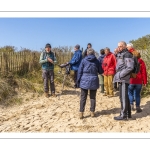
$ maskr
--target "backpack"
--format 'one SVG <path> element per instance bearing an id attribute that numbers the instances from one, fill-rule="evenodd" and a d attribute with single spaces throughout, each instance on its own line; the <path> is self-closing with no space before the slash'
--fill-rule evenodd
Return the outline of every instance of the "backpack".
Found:
<path id="1" fill-rule="evenodd" d="M 138 57 L 137 56 L 141 54 L 135 50 L 136 51 L 131 52 L 133 56 L 134 62 L 134 68 L 132 72 L 131 73 L 131 78 L 136 78 L 136 75 L 139 73 L 140 69 L 140 63 L 138 61 Z"/>
<path id="2" fill-rule="evenodd" d="M 133 53 L 132 53 L 134 61 L 134 68 L 131 73 L 130 76 L 130 78 L 136 78 L 136 75 L 139 73 L 140 69 L 140 62 L 139 64 L 137 56 Z M 123 56 L 123 61 L 124 59 L 124 57 L 125 53 Z M 140 53 L 138 52 L 136 51 L 136 53 Z"/>

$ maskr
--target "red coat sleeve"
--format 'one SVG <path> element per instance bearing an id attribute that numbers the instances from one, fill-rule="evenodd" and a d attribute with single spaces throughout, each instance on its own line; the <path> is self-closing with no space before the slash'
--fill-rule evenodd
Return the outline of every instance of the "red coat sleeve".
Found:
<path id="1" fill-rule="evenodd" d="M 114 57 L 114 66 L 116 69 L 116 59 L 115 55 L 113 55 Z"/>
<path id="2" fill-rule="evenodd" d="M 147 84 L 147 74 L 145 62 L 141 59 L 141 71 L 143 82 L 144 85 Z"/>

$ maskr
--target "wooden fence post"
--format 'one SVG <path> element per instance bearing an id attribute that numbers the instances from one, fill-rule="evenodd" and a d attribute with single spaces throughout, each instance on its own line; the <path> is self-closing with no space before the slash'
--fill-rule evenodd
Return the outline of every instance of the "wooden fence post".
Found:
<path id="1" fill-rule="evenodd" d="M 7 75 L 8 73 L 8 61 L 7 54 L 5 52 L 3 56 L 4 56 L 4 74 Z"/>

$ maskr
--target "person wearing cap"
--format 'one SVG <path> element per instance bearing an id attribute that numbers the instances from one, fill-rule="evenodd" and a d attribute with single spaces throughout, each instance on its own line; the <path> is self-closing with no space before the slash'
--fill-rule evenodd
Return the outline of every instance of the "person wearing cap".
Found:
<path id="1" fill-rule="evenodd" d="M 79 115 L 80 119 L 83 119 L 84 116 L 83 115 L 85 109 L 86 99 L 87 101 L 88 89 L 90 92 L 90 111 L 91 117 L 93 117 L 95 116 L 94 111 L 95 113 L 96 101 L 96 94 L 97 90 L 99 87 L 99 81 L 98 74 L 102 73 L 100 71 L 99 62 L 95 55 L 95 53 L 94 49 L 90 48 L 87 51 L 87 57 L 86 57 L 83 59 L 82 60 L 78 70 L 77 83 L 78 85 L 81 89 L 80 109 L 79 111 L 80 111 Z"/>
<path id="2" fill-rule="evenodd" d="M 55 92 L 54 76 L 54 63 L 56 63 L 57 62 L 56 57 L 55 57 L 53 52 L 51 50 L 51 46 L 48 42 L 45 47 L 45 50 L 41 53 L 40 58 L 40 59 L 39 63 L 42 64 L 42 75 L 44 82 L 44 87 L 45 95 L 48 99 L 49 95 L 49 79 L 50 81 L 50 85 L 51 95 L 54 97 L 56 97 Z"/>
<path id="3" fill-rule="evenodd" d="M 74 83 L 75 83 L 74 87 L 76 88 L 77 86 L 77 82 L 76 84 L 77 80 L 76 82 L 77 78 L 77 72 L 82 59 L 82 51 L 80 49 L 80 45 L 77 44 L 74 48 L 75 52 L 72 58 L 69 63 L 71 67 L 71 70 L 75 71 L 74 72 Z"/>
<path id="4" fill-rule="evenodd" d="M 87 55 L 87 50 L 88 48 L 92 48 L 92 44 L 90 42 L 89 44 L 88 42 L 87 47 L 84 52 L 83 54 L 83 58 L 85 58 Z"/>
<path id="5" fill-rule="evenodd" d="M 140 53 L 135 50 L 132 43 L 128 43 L 127 46 L 128 51 L 134 55 L 135 56 L 136 56 L 138 61 L 140 65 L 140 71 L 137 73 L 136 78 L 132 78 L 131 76 L 130 81 L 130 83 L 128 87 L 128 94 L 130 102 L 131 108 L 132 111 L 136 110 L 137 114 L 138 113 L 142 112 L 142 110 L 140 107 L 141 96 L 140 94 L 141 94 L 142 87 L 144 84 L 145 88 L 147 84 L 147 74 L 145 62 L 141 59 L 141 57 Z M 135 100 L 136 104 L 136 108 L 135 110 L 133 101 Z"/>

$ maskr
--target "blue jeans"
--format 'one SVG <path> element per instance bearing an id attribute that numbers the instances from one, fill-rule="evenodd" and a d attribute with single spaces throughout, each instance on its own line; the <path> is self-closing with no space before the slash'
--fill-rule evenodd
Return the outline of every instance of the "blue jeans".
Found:
<path id="1" fill-rule="evenodd" d="M 140 95 L 142 87 L 142 84 L 130 84 L 128 87 L 128 94 L 130 102 L 130 104 L 134 105 L 133 104 L 133 100 L 135 99 L 136 103 L 136 107 L 139 107 L 140 106 L 140 102 L 141 96 Z"/>

